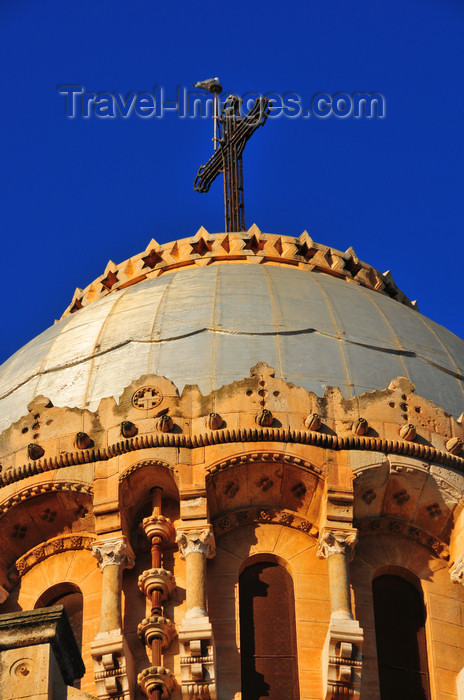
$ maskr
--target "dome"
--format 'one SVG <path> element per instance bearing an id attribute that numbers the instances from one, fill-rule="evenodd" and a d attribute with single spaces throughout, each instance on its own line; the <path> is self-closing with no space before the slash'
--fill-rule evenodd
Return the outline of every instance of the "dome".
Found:
<path id="1" fill-rule="evenodd" d="M 358 260 L 352 248 L 344 253 L 314 243 L 305 232 L 299 239 L 262 233 L 257 228 L 240 234 L 209 234 L 202 228 L 195 237 L 160 246 L 152 241 L 145 252 L 118 266 L 110 262 L 104 274 L 85 290 L 78 289 L 64 317 L 18 351 L 0 367 L 0 432 L 26 413 L 26 406 L 35 396 L 45 395 L 54 405 L 96 409 L 102 397 L 119 396 L 128 384 L 146 373 L 168 377 L 181 391 L 186 384 L 197 384 L 204 395 L 223 385 L 247 376 L 251 367 L 261 360 L 275 368 L 277 376 L 322 396 L 327 386 L 339 386 L 346 398 L 384 388 L 397 376 L 407 376 L 416 386 L 416 392 L 458 417 L 464 409 L 464 342 L 443 327 L 421 315 L 395 286 L 392 279 Z"/>

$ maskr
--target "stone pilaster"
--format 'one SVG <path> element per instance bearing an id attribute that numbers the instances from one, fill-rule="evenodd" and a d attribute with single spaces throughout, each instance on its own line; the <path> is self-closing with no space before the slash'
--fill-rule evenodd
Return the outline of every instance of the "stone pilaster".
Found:
<path id="1" fill-rule="evenodd" d="M 337 529 L 323 528 L 318 547 L 318 557 L 327 559 L 328 567 L 331 605 L 331 618 L 322 656 L 323 670 L 324 700 L 331 700 L 338 697 L 359 698 L 361 679 L 363 632 L 357 621 L 353 619 L 351 604 L 349 573 L 349 564 L 357 539 L 357 531 L 353 529 Z"/>
<path id="2" fill-rule="evenodd" d="M 133 698 L 134 676 L 134 666 L 133 659 L 122 630 L 121 602 L 122 582 L 122 575 L 124 568 L 131 568 L 135 565 L 132 551 L 125 537 L 116 537 L 96 542 L 93 547 L 92 552 L 98 562 L 99 567 L 103 574 L 100 629 L 91 645 L 91 652 L 94 664 L 94 672 L 98 698 L 104 699 L 125 700 Z"/>
<path id="3" fill-rule="evenodd" d="M 181 558 L 186 560 L 186 597 L 187 611 L 184 619 L 179 627 L 178 633 L 181 649 L 181 677 L 183 698 L 190 700 L 216 700 L 215 649 L 212 628 L 206 609 L 206 559 L 214 557 L 215 553 L 214 536 L 210 525 L 203 528 L 187 528 L 177 531 L 177 541 Z"/>

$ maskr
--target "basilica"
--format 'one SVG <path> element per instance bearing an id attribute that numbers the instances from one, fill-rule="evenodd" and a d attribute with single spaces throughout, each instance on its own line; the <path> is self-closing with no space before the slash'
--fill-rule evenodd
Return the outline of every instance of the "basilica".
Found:
<path id="1" fill-rule="evenodd" d="M 255 225 L 242 232 L 210 233 L 203 228 L 190 237 L 163 244 L 151 239 L 146 249 L 118 265 L 110 261 L 100 277 L 75 292 L 60 320 L 19 350 L 0 367 L 0 693 L 2 700 L 54 700 L 96 698 L 103 700 L 319 700 L 359 698 L 365 700 L 464 700 L 464 341 L 420 313 L 392 279 L 359 259 L 351 247 L 345 252 L 314 242 L 306 231 L 296 238 L 280 233 L 264 233 Z"/>

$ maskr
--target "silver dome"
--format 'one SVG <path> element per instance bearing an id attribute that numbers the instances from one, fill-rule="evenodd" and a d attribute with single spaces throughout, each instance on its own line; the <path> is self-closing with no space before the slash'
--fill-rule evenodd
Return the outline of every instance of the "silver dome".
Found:
<path id="1" fill-rule="evenodd" d="M 250 367 L 263 360 L 275 368 L 277 376 L 322 395 L 327 386 L 339 386 L 346 397 L 386 387 L 395 376 L 407 376 L 416 386 L 417 393 L 435 402 L 456 417 L 464 411 L 464 342 L 449 331 L 405 305 L 372 290 L 323 274 L 288 266 L 227 263 L 176 270 L 117 291 L 62 319 L 22 348 L 0 367 L 0 432 L 26 413 L 26 406 L 36 395 L 46 395 L 55 405 L 96 409 L 102 397 L 118 397 L 130 382 L 149 372 L 172 379 L 181 392 L 185 384 L 198 384 L 203 394 L 249 375 Z"/>

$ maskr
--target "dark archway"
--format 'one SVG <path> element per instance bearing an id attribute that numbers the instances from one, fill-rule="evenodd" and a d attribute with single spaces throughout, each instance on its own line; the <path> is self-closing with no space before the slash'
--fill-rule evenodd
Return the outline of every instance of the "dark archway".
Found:
<path id="1" fill-rule="evenodd" d="M 239 578 L 241 673 L 242 700 L 259 700 L 264 697 L 273 700 L 298 700 L 299 693 L 293 583 L 290 574 L 275 562 L 262 561 L 246 566 Z"/>
<path id="2" fill-rule="evenodd" d="M 425 627 L 426 614 L 422 595 L 414 585 L 400 576 L 385 574 L 373 579 L 373 598 L 381 700 L 403 700 L 430 700 L 430 694 Z"/>
<path id="3" fill-rule="evenodd" d="M 40 597 L 35 604 L 35 608 L 47 607 L 57 605 L 63 605 L 65 609 L 80 651 L 82 647 L 83 609 L 83 594 L 77 586 L 71 583 L 65 582 L 53 586 L 46 590 Z"/>

